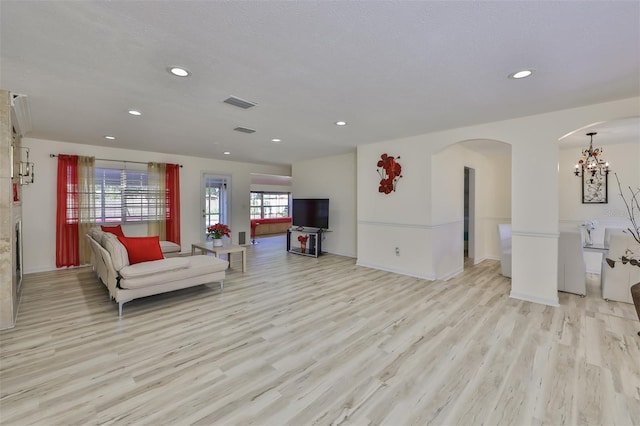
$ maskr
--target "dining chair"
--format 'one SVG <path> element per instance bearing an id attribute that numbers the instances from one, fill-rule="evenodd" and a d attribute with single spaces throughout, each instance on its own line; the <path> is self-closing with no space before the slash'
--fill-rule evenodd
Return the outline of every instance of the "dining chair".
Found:
<path id="1" fill-rule="evenodd" d="M 611 235 L 614 233 L 622 233 L 623 229 L 624 228 L 619 228 L 615 227 L 611 228 L 612 227 L 606 227 L 604 231 L 604 247 L 608 247 L 610 243 Z"/>
<path id="2" fill-rule="evenodd" d="M 628 261 L 629 249 L 636 253 L 640 253 L 640 246 L 631 236 L 621 232 L 614 232 L 610 236 L 609 252 L 603 257 L 602 272 L 602 296 L 605 300 L 612 301 L 618 301 L 628 303 L 633 303 L 630 287 L 640 282 L 640 267 Z"/>
<path id="3" fill-rule="evenodd" d="M 577 294 L 583 297 L 586 295 L 586 269 L 581 232 L 576 231 L 561 231 L 558 241 L 558 290 L 561 291 Z"/>
<path id="4" fill-rule="evenodd" d="M 499 224 L 498 228 L 501 250 L 500 258 L 501 264 L 501 272 L 503 276 L 511 278 L 511 263 L 512 245 L 511 224 Z"/>

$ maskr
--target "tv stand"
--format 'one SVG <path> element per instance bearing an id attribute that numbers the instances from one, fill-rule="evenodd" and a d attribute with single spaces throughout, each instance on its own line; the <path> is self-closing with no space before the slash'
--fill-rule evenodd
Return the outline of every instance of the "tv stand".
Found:
<path id="1" fill-rule="evenodd" d="M 316 258 L 322 254 L 322 237 L 323 231 L 322 229 L 314 228 L 292 227 L 287 230 L 287 251 L 291 253 L 314 257 Z M 303 253 L 301 249 L 301 244 L 297 239 L 299 235 L 308 235 L 309 237 L 306 243 L 306 249 Z M 292 239 L 292 234 L 293 236 L 293 242 Z"/>

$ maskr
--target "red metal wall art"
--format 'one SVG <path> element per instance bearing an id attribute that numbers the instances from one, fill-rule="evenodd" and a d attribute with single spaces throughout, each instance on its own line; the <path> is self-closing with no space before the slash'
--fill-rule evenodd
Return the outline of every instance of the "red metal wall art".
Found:
<path id="1" fill-rule="evenodd" d="M 381 159 L 377 163 L 377 170 L 380 177 L 381 178 L 378 190 L 380 193 L 389 194 L 393 191 L 395 191 L 398 180 L 403 177 L 401 173 L 402 169 L 401 165 L 396 160 L 393 156 L 389 156 L 385 153 L 381 155 Z M 400 159 L 399 155 L 396 159 Z"/>

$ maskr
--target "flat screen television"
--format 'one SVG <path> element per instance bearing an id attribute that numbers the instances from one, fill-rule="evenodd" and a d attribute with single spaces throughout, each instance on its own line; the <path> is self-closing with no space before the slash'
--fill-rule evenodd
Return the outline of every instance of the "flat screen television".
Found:
<path id="1" fill-rule="evenodd" d="M 328 229 L 329 225 L 329 199 L 298 199 L 294 198 L 292 201 L 292 225 L 296 227 L 303 227 Z"/>

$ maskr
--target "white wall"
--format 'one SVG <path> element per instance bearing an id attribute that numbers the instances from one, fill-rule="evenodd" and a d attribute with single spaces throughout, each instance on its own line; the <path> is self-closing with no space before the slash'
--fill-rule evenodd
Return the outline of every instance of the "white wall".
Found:
<path id="1" fill-rule="evenodd" d="M 428 279 L 435 279 L 433 264 L 431 214 L 431 160 L 427 146 L 409 139 L 403 139 L 380 143 L 357 146 L 357 230 L 358 265 L 380 269 Z M 380 177 L 377 171 L 377 163 L 383 154 L 393 156 L 402 167 L 402 178 L 398 181 L 395 192 L 385 194 L 378 191 Z M 400 252 L 396 256 L 396 247 Z"/>
<path id="2" fill-rule="evenodd" d="M 429 155 L 423 143 L 414 145 L 406 141 L 394 141 L 393 150 L 387 146 L 371 151 L 367 145 L 358 149 L 358 170 L 364 170 L 358 182 L 358 219 L 359 237 L 358 264 L 428 279 L 446 279 L 462 271 L 463 264 L 464 166 L 476 169 L 476 262 L 488 258 L 499 259 L 499 242 L 497 236 L 497 223 L 511 222 L 511 158 L 507 155 L 488 157 L 456 144 Z M 403 178 L 398 182 L 397 191 L 387 195 L 377 192 L 378 178 L 375 165 L 382 153 L 401 157 L 397 160 L 403 167 Z M 397 246 L 400 252 L 399 256 L 394 253 Z M 380 233 L 384 234 L 383 242 L 379 238 Z M 405 155 L 413 150 L 413 154 Z"/>
<path id="3" fill-rule="evenodd" d="M 432 216 L 433 183 L 443 180 L 433 169 L 431 157 L 446 147 L 469 139 L 490 139 L 509 143 L 512 147 L 511 215 L 513 228 L 512 281 L 511 297 L 557 306 L 557 243 L 559 224 L 558 139 L 569 132 L 590 123 L 640 115 L 640 103 L 638 97 L 498 122 L 489 123 L 372 144 L 358 146 L 358 263 L 387 270 L 401 270 L 409 275 L 434 278 L 437 273 L 435 261 L 456 264 L 445 250 L 444 256 L 437 243 L 438 239 L 433 231 L 443 215 Z M 378 194 L 375 164 L 380 155 L 385 152 L 393 156 L 401 155 L 404 177 L 398 185 L 398 191 L 388 196 Z M 414 248 L 417 244 L 421 250 L 417 253 L 410 251 L 409 257 L 401 261 L 391 253 L 397 245 Z M 390 238 L 380 238 L 381 233 Z"/>
<path id="4" fill-rule="evenodd" d="M 474 237 L 475 247 L 474 263 L 478 263 L 485 259 L 499 259 L 500 251 L 497 229 L 498 223 L 511 223 L 511 157 L 507 155 L 486 156 L 456 144 L 432 155 L 432 173 L 434 177 L 431 182 L 433 227 L 434 231 L 434 274 L 437 279 L 447 279 L 462 271 L 463 261 L 464 189 L 464 167 L 469 167 L 475 170 L 475 208 L 476 216 Z"/>
<path id="5" fill-rule="evenodd" d="M 30 149 L 30 158 L 35 164 L 35 183 L 24 187 L 23 194 L 25 273 L 55 269 L 55 240 L 56 184 L 57 158 L 49 158 L 49 154 L 70 154 L 92 156 L 99 158 L 148 162 L 148 161 L 178 163 L 184 166 L 180 172 L 181 208 L 181 243 L 183 252 L 190 252 L 191 243 L 201 240 L 200 224 L 201 218 L 200 182 L 202 173 L 207 172 L 231 176 L 231 219 L 229 224 L 232 230 L 233 239 L 237 242 L 238 232 L 245 231 L 248 242 L 250 234 L 249 207 L 251 173 L 261 173 L 279 175 L 290 175 L 290 168 L 286 166 L 272 166 L 166 154 L 78 144 L 54 141 L 25 138 L 22 143 Z M 133 235 L 143 235 L 146 230 L 144 226 L 131 229 Z"/>
<path id="6" fill-rule="evenodd" d="M 292 190 L 292 186 L 273 185 L 257 184 L 251 184 L 250 189 L 251 191 L 258 192 L 262 191 L 263 192 L 286 192 L 290 193 Z"/>
<path id="7" fill-rule="evenodd" d="M 624 143 L 603 146 L 604 151 L 603 156 L 610 164 L 612 170 L 608 182 L 608 204 L 581 204 L 581 179 L 573 174 L 574 166 L 580 156 L 582 149 L 588 147 L 589 140 L 585 135 L 585 145 L 580 147 L 561 148 L 558 161 L 559 173 L 559 212 L 561 227 L 577 229 L 582 222 L 593 220 L 599 222 L 593 234 L 594 242 L 602 242 L 604 237 L 604 228 L 609 227 L 625 228 L 629 226 L 629 219 L 625 205 L 620 193 L 616 179 L 617 175 L 623 188 L 627 187 L 624 196 L 628 196 L 628 186 L 640 189 L 640 141 L 631 141 Z M 597 253 L 585 253 L 585 258 L 587 265 L 587 271 L 600 273 L 601 265 L 601 255 Z"/>
<path id="8" fill-rule="evenodd" d="M 447 279 L 463 271 L 463 257 L 464 243 L 463 239 L 464 227 L 464 168 L 469 159 L 476 159 L 477 155 L 459 145 L 453 145 L 439 152 L 433 154 L 431 158 L 431 175 L 437 177 L 430 180 L 432 197 L 431 202 L 432 219 L 431 228 L 433 239 L 432 244 L 434 275 L 436 279 Z M 480 179 L 481 175 L 480 171 L 476 169 L 476 180 Z"/>
<path id="9" fill-rule="evenodd" d="M 429 152 L 427 145 L 419 143 L 412 144 L 413 140 L 399 140 L 372 151 L 369 145 L 360 147 L 358 151 L 358 170 L 364 170 L 359 174 L 358 187 L 358 264 L 427 279 L 446 279 L 462 271 L 463 263 L 464 166 L 476 169 L 476 261 L 487 258 L 499 259 L 499 242 L 497 238 L 497 224 L 511 221 L 511 158 L 507 156 L 486 157 L 457 144 L 438 151 Z M 387 195 L 377 192 L 379 179 L 375 165 L 383 152 L 396 157 L 403 168 L 403 177 L 398 183 L 396 191 Z M 380 233 L 384 233 L 384 241 L 379 240 Z M 396 246 L 400 252 L 399 257 L 395 251 Z"/>
<path id="10" fill-rule="evenodd" d="M 356 158 L 355 153 L 297 162 L 292 165 L 293 198 L 329 198 L 329 228 L 331 232 L 326 233 L 322 249 L 327 252 L 352 257 L 356 256 Z"/>
<path id="11" fill-rule="evenodd" d="M 500 260 L 500 241 L 497 230 L 498 224 L 511 223 L 511 186 L 512 181 L 511 156 L 506 155 L 486 157 L 484 161 L 480 185 L 476 199 L 480 209 L 477 221 L 480 222 L 479 238 L 483 246 L 477 249 L 482 251 L 476 261 L 487 259 Z"/>

